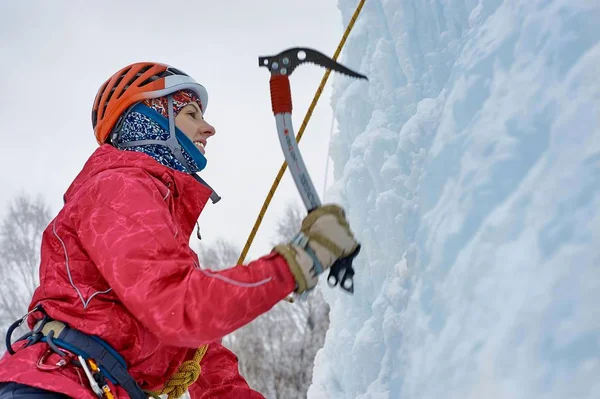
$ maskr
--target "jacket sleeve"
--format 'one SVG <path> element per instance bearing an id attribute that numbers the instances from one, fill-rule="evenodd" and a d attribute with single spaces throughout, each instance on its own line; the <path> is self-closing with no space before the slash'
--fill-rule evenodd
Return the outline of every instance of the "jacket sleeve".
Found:
<path id="1" fill-rule="evenodd" d="M 274 252 L 244 266 L 240 265 L 221 271 L 203 270 L 196 266 L 194 257 L 188 243 L 177 239 L 178 232 L 165 199 L 151 177 L 141 170 L 134 169 L 98 177 L 78 200 L 75 225 L 82 246 L 122 303 L 145 327 L 151 330 L 168 345 L 196 348 L 204 344 L 217 341 L 270 309 L 294 290 L 295 281 L 284 259 Z"/>
<path id="2" fill-rule="evenodd" d="M 206 353 L 201 362 L 201 373 L 196 383 L 189 387 L 189 393 L 192 399 L 211 399 L 215 398 L 224 399 L 264 399 L 264 396 L 258 392 L 250 388 L 246 381 L 239 373 L 237 356 L 219 343 L 215 342 L 210 344 Z M 192 357 L 195 350 L 190 350 L 190 358 Z"/>

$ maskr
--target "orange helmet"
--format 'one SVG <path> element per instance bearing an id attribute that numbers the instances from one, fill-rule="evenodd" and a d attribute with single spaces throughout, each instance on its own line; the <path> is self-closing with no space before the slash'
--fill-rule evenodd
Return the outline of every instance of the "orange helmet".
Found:
<path id="1" fill-rule="evenodd" d="M 118 71 L 101 86 L 95 98 L 92 111 L 92 122 L 96 139 L 99 144 L 105 143 L 113 129 L 118 123 L 120 118 L 129 107 L 143 100 L 164 96 L 185 89 L 191 90 L 199 97 L 205 113 L 209 96 L 205 88 L 183 72 L 165 64 L 149 62 L 141 62 L 132 64 Z"/>

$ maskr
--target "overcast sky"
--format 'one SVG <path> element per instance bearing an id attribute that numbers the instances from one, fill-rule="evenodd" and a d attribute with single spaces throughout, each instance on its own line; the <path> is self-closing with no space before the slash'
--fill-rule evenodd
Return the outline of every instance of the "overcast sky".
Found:
<path id="1" fill-rule="evenodd" d="M 219 204 L 207 206 L 200 219 L 203 242 L 210 243 L 218 237 L 229 237 L 241 246 L 245 241 L 267 192 L 283 160 L 270 107 L 267 69 L 258 67 L 257 56 L 270 55 L 293 46 L 311 47 L 332 55 L 342 35 L 344 26 L 335 0 L 188 1 L 184 2 L 146 1 L 108 1 L 80 2 L 56 1 L 0 2 L 1 71 L 0 76 L 0 183 L 0 217 L 9 202 L 18 192 L 43 195 L 56 214 L 61 207 L 63 194 L 86 160 L 97 147 L 90 122 L 92 101 L 100 85 L 117 70 L 133 62 L 152 61 L 167 63 L 188 73 L 205 86 L 210 94 L 206 119 L 217 128 L 217 135 L 209 140 L 207 151 L 208 165 L 202 175 L 224 199 Z M 318 190 L 322 192 L 332 112 L 330 103 L 331 79 L 309 125 L 300 147 Z M 295 128 L 299 129 L 302 119 L 325 70 L 309 64 L 296 70 L 292 79 Z M 251 252 L 253 258 L 269 250 L 273 220 L 289 201 L 301 202 L 290 177 L 287 173 Z"/>

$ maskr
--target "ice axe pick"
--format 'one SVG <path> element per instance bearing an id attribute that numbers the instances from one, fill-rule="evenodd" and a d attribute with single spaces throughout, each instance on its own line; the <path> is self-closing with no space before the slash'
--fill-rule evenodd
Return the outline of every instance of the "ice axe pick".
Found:
<path id="1" fill-rule="evenodd" d="M 344 66 L 327 56 L 313 49 L 297 47 L 286 50 L 276 55 L 259 57 L 259 67 L 267 67 L 271 73 L 270 88 L 272 108 L 275 117 L 279 140 L 289 169 L 303 202 L 309 213 L 321 205 L 320 199 L 309 175 L 298 147 L 292 123 L 292 101 L 289 77 L 296 67 L 304 63 L 312 63 L 348 76 L 361 79 L 367 79 L 367 77 Z M 360 250 L 360 244 L 352 254 L 338 260 L 330 269 L 327 283 L 334 288 L 339 283 L 341 288 L 350 293 L 354 292 L 353 278 L 354 272 L 352 265 L 353 260 L 358 254 Z"/>

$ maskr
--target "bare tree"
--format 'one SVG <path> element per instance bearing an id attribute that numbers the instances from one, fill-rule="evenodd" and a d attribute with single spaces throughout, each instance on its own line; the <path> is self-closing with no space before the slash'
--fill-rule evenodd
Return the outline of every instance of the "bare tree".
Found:
<path id="1" fill-rule="evenodd" d="M 198 254 L 200 261 L 202 267 L 216 270 L 223 269 L 234 266 L 238 260 L 240 249 L 232 243 L 220 237 L 213 245 L 209 246 L 201 245 Z"/>
<path id="2" fill-rule="evenodd" d="M 312 379 L 313 362 L 317 352 L 322 347 L 329 324 L 329 308 L 320 292 L 317 288 L 306 300 L 292 304 L 285 302 L 277 304 L 273 309 L 237 331 L 224 338 L 223 343 L 233 351 L 239 358 L 240 373 L 245 377 L 251 387 L 259 391 L 269 398 L 304 398 Z M 211 268 L 224 268 L 232 266 L 237 260 L 239 251 L 234 250 L 235 246 L 223 240 L 218 240 L 214 246 L 200 249 L 199 256 L 202 264 Z M 272 245 L 290 240 L 298 231 L 305 212 L 296 206 L 290 204 L 276 224 Z"/>
<path id="3" fill-rule="evenodd" d="M 50 208 L 41 197 L 34 199 L 25 194 L 20 194 L 13 200 L 4 219 L 0 225 L 0 269 L 2 278 L 0 282 L 0 330 L 3 336 L 8 326 L 26 312 L 34 291 L 39 284 L 40 245 L 43 231 L 51 220 Z"/>
<path id="4" fill-rule="evenodd" d="M 303 219 L 306 215 L 306 211 L 293 204 L 289 204 L 285 209 L 282 216 L 277 220 L 272 245 L 275 245 L 282 242 L 286 242 L 292 239 L 299 230 Z"/>

